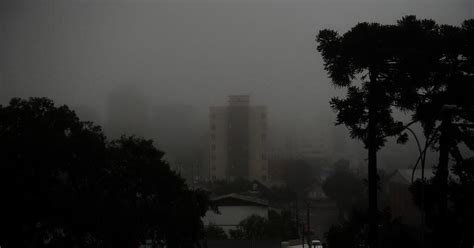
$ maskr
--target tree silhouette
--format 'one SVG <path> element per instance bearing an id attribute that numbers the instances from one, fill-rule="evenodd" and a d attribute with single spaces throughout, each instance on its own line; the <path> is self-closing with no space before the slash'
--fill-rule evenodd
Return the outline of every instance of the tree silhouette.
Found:
<path id="1" fill-rule="evenodd" d="M 348 247 L 353 248 L 367 247 L 367 229 L 366 225 L 368 217 L 365 212 L 361 212 L 356 210 L 351 213 L 348 219 L 338 225 L 331 227 L 329 231 L 326 234 L 327 243 L 329 248 L 344 248 Z M 413 237 L 411 229 L 403 224 L 397 219 L 393 219 L 389 211 L 382 211 L 380 218 L 379 225 L 381 240 L 381 247 L 393 248 L 400 247 L 407 247 L 411 248 L 420 247 L 418 241 Z"/>
<path id="2" fill-rule="evenodd" d="M 426 226 L 434 231 L 425 234 L 429 239 L 426 247 L 439 247 L 438 242 L 449 242 L 449 247 L 460 247 L 465 248 L 474 246 L 474 227 L 471 225 L 474 220 L 474 158 L 465 158 L 462 162 L 457 162 L 453 165 L 452 172 L 453 177 L 450 177 L 447 189 L 447 195 L 449 203 L 445 214 L 447 218 L 441 223 L 440 218 L 439 204 L 440 188 L 439 181 L 433 178 L 424 183 L 423 197 L 421 181 L 417 180 L 410 188 L 414 197 L 414 201 L 420 208 L 423 207 L 426 215 Z M 436 237 L 442 229 L 443 233 L 444 239 Z M 446 225 L 440 227 L 440 224 Z"/>
<path id="3" fill-rule="evenodd" d="M 203 225 L 200 218 L 204 216 L 209 206 L 209 201 L 207 193 L 199 190 L 193 191 L 189 190 L 185 184 L 183 179 L 169 169 L 167 163 L 162 160 L 163 153 L 153 148 L 152 141 L 140 138 L 123 136 L 119 139 L 111 142 L 108 146 L 107 161 L 108 161 L 107 170 L 110 174 L 105 180 L 105 201 L 107 205 L 101 215 L 108 219 L 103 227 L 107 239 L 116 246 L 122 245 L 128 241 L 136 242 L 151 239 L 165 241 L 169 247 L 190 246 L 200 238 Z M 139 244 L 129 244 L 134 247 Z"/>
<path id="4" fill-rule="evenodd" d="M 182 178 L 170 170 L 168 164 L 162 160 L 163 154 L 154 147 L 152 141 L 141 138 L 124 136 L 112 142 L 107 142 L 99 127 L 87 122 L 81 122 L 72 110 L 65 106 L 56 107 L 51 100 L 44 98 L 32 98 L 25 100 L 14 98 L 8 106 L 0 106 L 0 190 L 3 198 L 0 216 L 0 243 L 5 246 L 20 247 L 135 247 L 147 240 L 164 243 L 169 247 L 191 247 L 202 235 L 203 226 L 201 219 L 210 206 L 208 193 L 200 190 L 189 190 Z"/>
<path id="5" fill-rule="evenodd" d="M 261 216 L 256 215 L 252 215 L 246 218 L 239 222 L 239 226 L 235 229 L 229 230 L 230 237 L 233 239 L 273 239 L 286 240 L 296 238 L 298 234 L 294 224 L 288 211 L 282 211 L 280 214 L 273 210 L 269 210 L 268 213 L 268 219 Z"/>
<path id="6" fill-rule="evenodd" d="M 98 174 L 95 167 L 104 162 L 105 139 L 99 127 L 95 126 L 90 123 L 80 122 L 72 110 L 65 106 L 55 107 L 51 100 L 44 98 L 33 98 L 26 100 L 14 98 L 7 107 L 0 106 L 0 185 L 0 190 L 3 196 L 0 229 L 0 238 L 3 246 L 13 246 L 32 247 L 44 240 L 62 240 L 61 242 L 70 242 L 63 237 L 73 232 L 79 235 L 88 227 L 86 221 L 91 219 L 83 212 L 87 212 L 94 207 L 87 204 L 81 204 L 82 201 L 94 201 L 94 196 L 85 192 L 94 191 L 94 181 L 98 180 Z"/>
<path id="7" fill-rule="evenodd" d="M 385 145 L 386 137 L 397 135 L 403 127 L 402 123 L 394 120 L 392 116 L 392 107 L 395 102 L 395 83 L 390 75 L 394 61 L 393 38 L 395 34 L 393 26 L 370 23 L 360 23 L 341 36 L 334 30 L 321 30 L 317 36 L 318 50 L 322 55 L 325 68 L 328 72 L 333 84 L 337 87 L 347 87 L 347 97 L 343 99 L 336 97 L 331 100 L 331 106 L 337 113 L 337 124 L 344 124 L 349 128 L 351 137 L 361 139 L 364 143 L 368 151 L 368 163 L 369 227 L 369 243 L 371 248 L 377 248 L 377 151 Z"/>
<path id="8" fill-rule="evenodd" d="M 472 96 L 474 89 L 474 68 L 473 64 L 474 20 L 466 20 L 461 27 L 446 25 L 437 25 L 433 20 L 418 20 L 413 16 L 407 16 L 398 22 L 398 30 L 397 43 L 401 49 L 397 52 L 398 64 L 396 78 L 402 87 L 400 102 L 410 109 L 416 110 L 412 119 L 420 122 L 424 130 L 426 148 L 430 147 L 439 152 L 439 158 L 434 181 L 436 189 L 438 215 L 434 226 L 435 240 L 434 244 L 438 247 L 445 247 L 451 245 L 448 235 L 448 203 L 449 161 L 451 156 L 458 164 L 464 160 L 459 144 L 464 143 L 470 150 L 474 150 L 474 136 L 472 132 L 474 125 L 474 100 Z"/>
<path id="9" fill-rule="evenodd" d="M 444 232 L 447 226 L 449 160 L 451 156 L 458 164 L 465 160 L 459 148 L 460 143 L 465 144 L 471 151 L 474 147 L 474 139 L 472 130 L 474 121 L 474 101 L 472 97 L 474 91 L 473 40 L 474 20 L 466 20 L 461 27 L 446 25 L 437 25 L 433 20 L 417 20 L 415 16 L 406 16 L 395 25 L 387 25 L 360 23 L 342 36 L 331 30 L 322 30 L 317 37 L 318 49 L 322 54 L 325 64 L 334 85 L 340 87 L 347 87 L 347 95 L 345 99 L 333 98 L 330 104 L 337 112 L 337 124 L 344 124 L 349 127 L 352 137 L 362 139 L 367 147 L 369 155 L 369 196 L 370 228 L 369 235 L 371 248 L 375 245 L 376 201 L 376 153 L 384 144 L 386 137 L 400 134 L 406 127 L 391 117 L 392 108 L 397 108 L 403 111 L 414 111 L 412 123 L 421 122 L 426 138 L 425 147 L 431 147 L 439 152 L 439 159 L 435 179 L 439 194 L 437 207 L 439 212 L 438 222 L 434 237 L 439 240 L 434 243 L 440 247 L 449 245 Z M 400 142 L 407 141 L 407 134 L 403 133 L 399 137 Z"/>
<path id="10" fill-rule="evenodd" d="M 222 227 L 214 225 L 212 223 L 208 225 L 205 230 L 205 234 L 207 239 L 226 239 L 228 238 L 226 233 L 224 229 Z"/>
<path id="11" fill-rule="evenodd" d="M 454 235 L 450 237 L 453 242 L 455 247 L 460 247 L 465 248 L 474 246 L 474 227 L 472 224 L 474 221 L 474 156 L 456 164 L 453 169 L 453 173 L 459 177 L 459 180 L 450 180 L 448 191 L 450 193 L 449 198 L 452 202 L 452 215 L 451 217 L 454 221 L 451 231 Z"/>
<path id="12" fill-rule="evenodd" d="M 443 75 L 437 83 L 440 89 L 427 101 L 420 107 L 419 112 L 425 111 L 429 108 L 434 109 L 438 108 L 443 110 L 435 118 L 440 121 L 439 127 L 434 126 L 430 127 L 430 123 L 424 122 L 424 128 L 430 130 L 430 128 L 439 130 L 439 136 L 433 131 L 434 144 L 439 144 L 434 148 L 439 150 L 439 157 L 438 164 L 436 168 L 435 180 L 438 188 L 438 206 L 439 214 L 434 236 L 437 241 L 435 243 L 437 247 L 441 247 L 450 246 L 450 239 L 445 235 L 449 220 L 448 205 L 449 161 L 451 157 L 459 163 L 463 161 L 462 153 L 460 152 L 458 144 L 463 143 L 470 149 L 474 151 L 474 136 L 471 130 L 474 126 L 474 101 L 472 94 L 474 91 L 474 73 L 472 61 L 472 54 L 468 53 L 469 45 L 472 52 L 472 44 L 468 43 L 468 37 L 471 36 L 470 42 L 472 43 L 473 30 L 471 21 L 470 34 L 467 34 L 469 23 L 466 21 L 462 28 L 444 25 L 440 27 L 440 39 L 442 54 L 439 60 Z M 445 106 L 452 106 L 455 108 L 450 109 L 441 109 Z"/>

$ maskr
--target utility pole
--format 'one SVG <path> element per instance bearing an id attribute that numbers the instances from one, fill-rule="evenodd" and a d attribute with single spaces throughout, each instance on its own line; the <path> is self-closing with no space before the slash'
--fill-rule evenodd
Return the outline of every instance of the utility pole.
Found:
<path id="1" fill-rule="evenodd" d="M 298 196 L 296 196 L 295 206 L 296 220 L 297 232 L 300 233 L 300 228 L 301 230 L 301 240 L 303 248 L 304 248 L 304 229 L 300 227 L 299 219 L 299 215 L 298 200 Z"/>
<path id="2" fill-rule="evenodd" d="M 307 214 L 306 212 L 307 216 L 306 215 L 307 219 L 307 228 L 306 232 L 307 231 L 306 235 L 307 239 L 308 247 L 311 248 L 311 240 L 310 235 L 311 233 L 310 229 L 311 231 L 310 218 L 310 203 L 308 199 L 307 204 Z"/>
<path id="3" fill-rule="evenodd" d="M 191 174 L 192 186 L 193 191 L 195 189 L 194 185 L 195 187 L 194 179 L 195 181 L 194 174 L 194 163 L 191 163 L 191 168 L 192 166 L 191 170 Z"/>

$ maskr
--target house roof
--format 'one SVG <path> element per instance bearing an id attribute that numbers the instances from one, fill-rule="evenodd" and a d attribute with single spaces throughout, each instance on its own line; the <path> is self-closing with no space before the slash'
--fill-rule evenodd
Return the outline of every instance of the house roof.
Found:
<path id="1" fill-rule="evenodd" d="M 421 169 L 416 169 L 413 173 L 413 169 L 397 169 L 390 177 L 389 181 L 394 182 L 407 184 L 411 184 L 412 180 L 412 174 L 413 176 L 413 181 L 415 181 L 419 179 L 421 179 L 422 171 Z M 425 169 L 424 171 L 424 175 L 425 179 L 429 179 L 433 177 L 434 175 L 434 170 L 432 169 Z"/>
<path id="2" fill-rule="evenodd" d="M 255 197 L 249 196 L 233 193 L 225 195 L 224 195 L 217 197 L 212 198 L 211 200 L 219 206 L 261 206 L 268 207 L 269 205 L 268 201 L 266 200 Z"/>

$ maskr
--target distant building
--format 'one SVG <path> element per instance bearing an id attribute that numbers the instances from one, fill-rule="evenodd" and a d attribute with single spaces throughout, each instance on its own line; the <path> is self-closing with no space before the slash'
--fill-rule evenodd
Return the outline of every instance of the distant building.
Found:
<path id="1" fill-rule="evenodd" d="M 229 97 L 229 105 L 210 107 L 210 170 L 209 172 L 210 180 L 233 180 L 239 178 L 243 178 L 249 180 L 257 180 L 263 183 L 267 183 L 268 179 L 267 144 L 267 115 L 265 106 L 250 106 L 250 98 L 248 95 L 234 95 Z"/>
<path id="2" fill-rule="evenodd" d="M 270 210 L 268 201 L 259 198 L 248 196 L 233 193 L 217 197 L 212 199 L 213 203 L 218 206 L 219 213 L 216 213 L 211 210 L 208 211 L 203 219 L 204 224 L 207 225 L 213 224 L 214 225 L 220 226 L 227 232 L 232 229 L 236 229 L 241 221 L 248 217 L 255 215 L 268 219 L 268 211 Z"/>

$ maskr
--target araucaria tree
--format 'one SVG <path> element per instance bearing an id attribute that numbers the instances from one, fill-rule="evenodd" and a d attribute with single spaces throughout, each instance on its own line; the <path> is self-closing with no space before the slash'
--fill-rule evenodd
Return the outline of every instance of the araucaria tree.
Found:
<path id="1" fill-rule="evenodd" d="M 334 97 L 330 102 L 332 107 L 337 113 L 337 124 L 344 124 L 349 128 L 351 137 L 362 140 L 368 152 L 368 185 L 369 207 L 369 244 L 371 248 L 377 247 L 377 217 L 378 213 L 377 202 L 377 151 L 384 146 L 387 137 L 397 135 L 403 127 L 402 123 L 395 120 L 392 116 L 392 110 L 395 100 L 394 96 L 396 87 L 391 74 L 393 63 L 393 26 L 370 23 L 360 23 L 341 36 L 334 30 L 321 30 L 317 36 L 318 50 L 322 55 L 325 68 L 328 72 L 333 84 L 337 87 L 347 87 L 347 94 L 345 98 Z"/>
<path id="2" fill-rule="evenodd" d="M 397 26 L 399 30 L 398 45 L 402 48 L 397 55 L 399 63 L 397 70 L 397 78 L 403 88 L 408 89 L 402 94 L 407 99 L 416 99 L 411 103 L 414 111 L 413 119 L 420 122 L 423 128 L 426 140 L 425 149 L 432 148 L 437 151 L 439 157 L 434 179 L 429 187 L 435 187 L 436 196 L 429 196 L 436 199 L 436 215 L 428 214 L 433 232 L 433 243 L 435 247 L 443 247 L 454 246 L 454 240 L 461 239 L 452 235 L 456 225 L 454 215 L 450 209 L 449 174 L 450 166 L 456 164 L 457 168 L 467 166 L 466 157 L 460 148 L 462 143 L 471 153 L 474 149 L 474 97 L 474 19 L 464 21 L 461 26 L 439 25 L 431 20 L 418 20 L 413 16 L 408 16 L 399 21 Z M 405 94 L 409 92 L 414 94 Z"/>
<path id="3" fill-rule="evenodd" d="M 386 137 L 399 135 L 400 141 L 406 141 L 406 134 L 400 134 L 407 127 L 392 118 L 392 110 L 396 108 L 403 111 L 410 110 L 413 114 L 411 123 L 418 122 L 422 125 L 425 136 L 425 147 L 419 151 L 424 155 L 429 147 L 440 153 L 434 179 L 432 183 L 436 193 L 436 218 L 433 218 L 433 240 L 436 247 L 447 247 L 453 244 L 454 236 L 448 237 L 448 229 L 452 229 L 449 206 L 449 175 L 450 165 L 455 164 L 459 171 L 468 170 L 472 162 L 462 154 L 461 143 L 470 151 L 474 150 L 474 97 L 474 20 L 465 20 L 461 27 L 437 24 L 431 20 L 418 20 L 413 16 L 405 16 L 395 25 L 387 25 L 360 23 L 343 35 L 331 30 L 321 30 L 317 36 L 318 50 L 322 54 L 325 68 L 335 86 L 348 88 L 346 98 L 333 98 L 330 105 L 337 113 L 337 124 L 345 124 L 349 129 L 352 137 L 363 141 L 368 151 L 369 191 L 369 244 L 371 248 L 377 247 L 377 151 L 384 146 Z M 468 240 L 462 244 L 469 244 L 473 241 Z M 451 158 L 455 163 L 450 163 Z M 454 204 L 459 201 L 455 199 Z"/>

